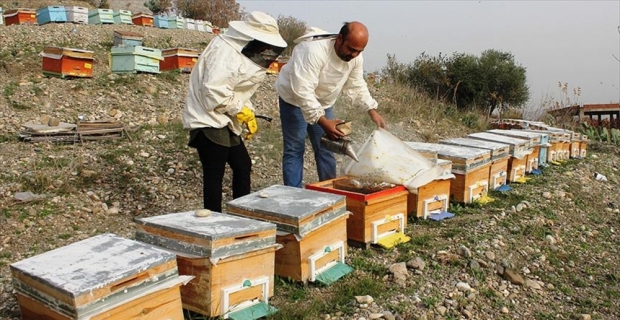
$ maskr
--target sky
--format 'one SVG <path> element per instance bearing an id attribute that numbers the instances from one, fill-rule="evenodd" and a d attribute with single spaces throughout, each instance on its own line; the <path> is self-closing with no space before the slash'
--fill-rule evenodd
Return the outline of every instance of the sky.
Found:
<path id="1" fill-rule="evenodd" d="M 604 1 L 372 1 L 294 1 L 236 0 L 247 11 L 263 11 L 277 18 L 279 15 L 290 16 L 322 29 L 337 33 L 344 21 L 360 21 L 368 27 L 370 35 L 369 42 L 364 52 L 364 65 L 367 72 L 380 71 L 386 64 L 388 54 L 394 55 L 400 63 L 411 64 L 422 52 L 435 57 L 440 53 L 450 55 L 455 52 L 479 55 L 488 48 L 512 53 L 516 63 L 526 68 L 530 97 L 529 105 L 534 106 L 550 100 L 586 104 L 620 102 L 620 62 L 616 58 L 620 59 L 620 0 Z M 568 95 L 563 94 L 558 86 L 559 82 L 568 84 Z M 581 88 L 581 94 L 575 97 L 573 89 Z"/>

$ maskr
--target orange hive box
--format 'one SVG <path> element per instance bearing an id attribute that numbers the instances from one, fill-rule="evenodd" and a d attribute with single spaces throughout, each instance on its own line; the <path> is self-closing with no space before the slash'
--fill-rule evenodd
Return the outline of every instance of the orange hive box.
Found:
<path id="1" fill-rule="evenodd" d="M 436 151 L 428 150 L 424 150 L 419 153 L 444 169 L 444 172 L 436 179 L 420 187 L 416 188 L 415 192 L 410 191 L 407 200 L 407 211 L 409 215 L 414 214 L 418 218 L 422 218 L 426 219 L 433 214 L 439 214 L 443 212 L 447 212 L 449 205 L 450 190 L 451 182 L 455 177 L 452 173 L 452 161 L 445 159 L 439 159 Z"/>
<path id="2" fill-rule="evenodd" d="M 20 24 L 31 24 L 35 25 L 38 24 L 36 18 L 36 10 L 28 8 L 19 8 L 17 9 L 9 10 L 5 11 L 3 15 L 5 21 L 5 25 Z"/>
<path id="3" fill-rule="evenodd" d="M 353 245 L 362 245 L 366 247 L 378 243 L 382 235 L 388 236 L 389 230 L 404 233 L 407 221 L 407 197 L 409 193 L 405 187 L 401 185 L 387 188 L 374 188 L 370 190 L 365 190 L 356 187 L 351 181 L 354 177 L 343 176 L 334 179 L 307 184 L 306 189 L 346 196 L 346 209 L 353 214 L 347 220 L 347 238 Z"/>
<path id="4" fill-rule="evenodd" d="M 163 60 L 160 61 L 160 71 L 179 70 L 183 72 L 190 73 L 199 56 L 199 52 L 196 49 L 178 48 L 163 49 L 162 52 Z"/>
<path id="5" fill-rule="evenodd" d="M 153 16 L 145 13 L 141 12 L 137 13 L 132 16 L 132 20 L 133 24 L 138 25 L 154 27 L 154 21 Z"/>
<path id="6" fill-rule="evenodd" d="M 62 78 L 69 77 L 92 77 L 94 58 L 93 59 L 94 52 L 86 50 L 47 46 L 40 54 L 43 58 L 42 69 L 44 75 L 53 76 L 57 76 Z"/>

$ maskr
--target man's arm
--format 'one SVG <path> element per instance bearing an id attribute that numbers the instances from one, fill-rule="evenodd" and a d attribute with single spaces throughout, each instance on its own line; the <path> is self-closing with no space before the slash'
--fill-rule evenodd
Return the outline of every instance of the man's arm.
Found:
<path id="1" fill-rule="evenodd" d="M 372 98 L 366 82 L 363 76 L 363 56 L 359 55 L 356 59 L 354 67 L 347 80 L 343 89 L 344 93 L 352 100 L 353 106 L 368 112 L 370 118 L 379 128 L 385 128 L 387 124 L 384 118 L 378 113 L 377 109 L 378 105 L 377 101 Z"/>

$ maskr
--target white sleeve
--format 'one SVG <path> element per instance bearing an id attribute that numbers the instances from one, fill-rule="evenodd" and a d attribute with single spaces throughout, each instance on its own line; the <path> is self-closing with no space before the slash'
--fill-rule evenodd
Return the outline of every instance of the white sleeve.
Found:
<path id="1" fill-rule="evenodd" d="M 378 105 L 378 102 L 372 98 L 366 82 L 363 76 L 363 58 L 361 54 L 355 60 L 355 65 L 346 82 L 343 89 L 344 93 L 352 100 L 352 105 L 364 111 L 367 111 L 373 109 L 377 109 Z"/>
<path id="2" fill-rule="evenodd" d="M 300 48 L 295 53 L 292 63 L 292 68 L 289 81 L 291 85 L 291 89 L 302 112 L 305 121 L 311 124 L 315 124 L 325 113 L 321 105 L 318 101 L 316 97 L 315 91 L 319 83 L 319 75 L 326 62 L 324 57 L 319 53 L 311 49 L 311 47 L 305 44 L 299 44 Z"/>

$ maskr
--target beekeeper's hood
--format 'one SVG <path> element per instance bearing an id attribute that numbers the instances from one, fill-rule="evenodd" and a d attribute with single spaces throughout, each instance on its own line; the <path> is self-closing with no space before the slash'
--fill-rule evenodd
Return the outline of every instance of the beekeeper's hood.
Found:
<path id="1" fill-rule="evenodd" d="M 258 11 L 254 11 L 245 16 L 244 21 L 233 21 L 229 22 L 229 27 L 226 34 L 220 36 L 239 52 L 260 66 L 266 68 L 274 61 L 287 46 L 286 41 L 281 37 L 277 23 L 275 19 L 267 14 Z"/>
<path id="2" fill-rule="evenodd" d="M 294 40 L 294 43 L 299 43 L 304 41 L 308 41 L 317 39 L 328 38 L 334 38 L 338 35 L 321 29 L 317 27 L 311 27 L 307 29 L 306 29 L 304 34 Z"/>

